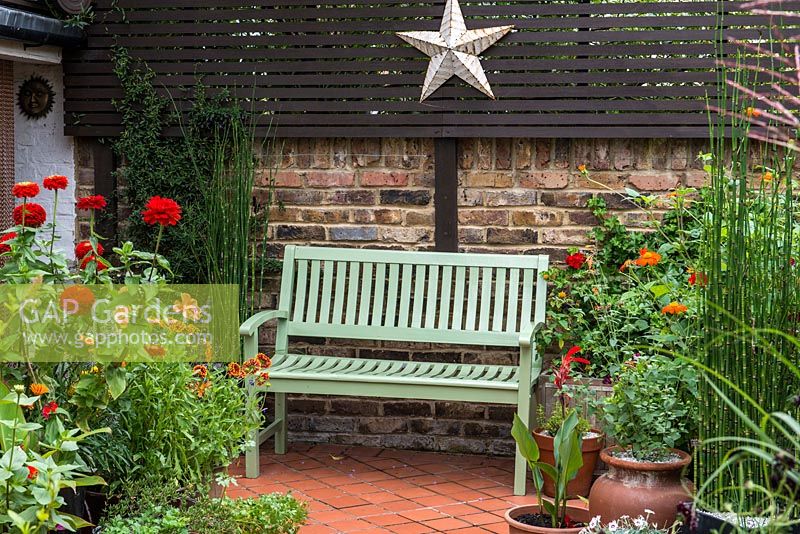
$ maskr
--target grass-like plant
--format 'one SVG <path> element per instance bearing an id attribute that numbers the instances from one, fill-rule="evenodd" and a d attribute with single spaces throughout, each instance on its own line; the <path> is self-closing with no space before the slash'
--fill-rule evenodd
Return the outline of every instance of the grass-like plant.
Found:
<path id="1" fill-rule="evenodd" d="M 735 471 L 730 471 L 730 449 L 719 441 L 724 438 L 733 447 L 747 447 L 759 442 L 763 435 L 750 423 L 784 408 L 788 391 L 797 390 L 800 378 L 789 366 L 773 366 L 776 357 L 789 362 L 800 362 L 800 346 L 777 332 L 797 333 L 800 304 L 800 278 L 795 262 L 799 255 L 800 220 L 793 173 L 796 153 L 785 148 L 793 144 L 765 125 L 780 123 L 776 114 L 766 110 L 764 91 L 785 91 L 783 84 L 792 79 L 797 84 L 798 68 L 787 80 L 784 63 L 777 61 L 777 55 L 796 54 L 794 47 L 767 46 L 768 55 L 759 55 L 757 47 L 734 42 L 738 54 L 734 60 L 729 46 L 720 39 L 720 51 L 729 53 L 719 64 L 719 90 L 711 131 L 711 153 L 703 156 L 711 181 L 704 235 L 705 243 L 701 265 L 704 277 L 702 317 L 703 347 L 698 360 L 713 376 L 725 379 L 721 381 L 705 381 L 700 384 L 699 437 L 703 445 L 696 454 L 695 481 L 718 506 L 737 496 L 740 481 L 763 487 L 769 475 L 758 461 L 738 461 Z M 787 97 L 778 106 L 797 101 Z M 719 24 L 722 29 L 726 20 L 721 16 Z"/>

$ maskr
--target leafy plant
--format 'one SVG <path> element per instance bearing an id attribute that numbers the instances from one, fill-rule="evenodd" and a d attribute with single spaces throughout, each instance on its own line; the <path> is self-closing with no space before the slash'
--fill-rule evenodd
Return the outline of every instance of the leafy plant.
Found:
<path id="1" fill-rule="evenodd" d="M 555 465 L 550 465 L 539 461 L 540 451 L 528 427 L 516 413 L 512 429 L 512 436 L 515 440 L 522 455 L 526 460 L 533 474 L 533 478 L 539 509 L 550 515 L 552 528 L 561 528 L 567 526 L 571 521 L 567 515 L 567 483 L 575 478 L 583 463 L 581 451 L 582 445 L 582 438 L 578 428 L 578 418 L 577 413 L 573 411 L 564 420 L 554 438 L 554 453 Z M 552 480 L 555 488 L 554 502 L 542 499 L 543 475 Z"/>
<path id="2" fill-rule="evenodd" d="M 598 401 L 602 425 L 606 432 L 622 446 L 623 452 L 640 461 L 661 461 L 671 455 L 666 449 L 681 445 L 691 433 L 695 416 L 698 378 L 694 368 L 681 361 L 662 356 L 639 358 L 625 366 L 613 388 L 613 394 Z"/>
<path id="3" fill-rule="evenodd" d="M 116 515 L 104 522 L 102 530 L 102 534 L 129 534 L 133 532 L 145 534 L 182 534 L 192 532 L 205 532 L 223 534 L 293 534 L 299 531 L 307 516 L 307 506 L 290 495 L 274 493 L 251 499 L 232 499 L 228 498 L 214 499 L 204 498 L 194 504 L 182 508 L 166 505 L 152 505 L 147 507 L 140 513 L 133 516 Z"/>

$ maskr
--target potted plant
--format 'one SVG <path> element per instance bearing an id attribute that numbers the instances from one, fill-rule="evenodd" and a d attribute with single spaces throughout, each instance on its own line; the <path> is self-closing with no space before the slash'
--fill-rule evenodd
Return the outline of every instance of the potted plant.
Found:
<path id="1" fill-rule="evenodd" d="M 563 357 L 560 365 L 553 372 L 553 381 L 557 391 L 558 405 L 549 418 L 545 418 L 543 409 L 540 404 L 539 425 L 533 432 L 533 436 L 540 451 L 540 462 L 555 466 L 555 453 L 554 438 L 562 424 L 570 414 L 576 414 L 578 419 L 577 430 L 582 439 L 582 446 L 581 450 L 583 462 L 575 478 L 569 481 L 566 492 L 569 497 L 588 496 L 600 451 L 603 447 L 604 441 L 604 435 L 599 431 L 591 428 L 589 421 L 578 413 L 576 407 L 568 408 L 569 396 L 567 390 L 567 384 L 569 380 L 573 363 L 588 365 L 589 359 L 576 356 L 582 349 L 574 345 Z M 555 497 L 555 488 L 551 479 L 545 478 L 543 488 L 544 494 L 550 497 Z"/>
<path id="2" fill-rule="evenodd" d="M 505 518 L 509 525 L 509 534 L 532 533 L 547 533 L 556 530 L 565 533 L 577 534 L 588 521 L 590 516 L 585 509 L 567 505 L 567 485 L 577 474 L 582 464 L 581 449 L 581 435 L 578 429 L 578 414 L 573 411 L 563 421 L 554 438 L 554 465 L 540 461 L 540 451 L 527 426 L 516 414 L 511 433 L 531 470 L 538 504 L 518 506 L 506 511 Z M 555 489 L 554 501 L 543 500 L 542 491 L 545 477 L 551 478 Z"/>
<path id="3" fill-rule="evenodd" d="M 646 509 L 653 511 L 651 520 L 662 526 L 667 526 L 674 521 L 678 504 L 690 497 L 691 483 L 682 478 L 682 473 L 691 461 L 691 455 L 675 448 L 687 437 L 689 424 L 693 419 L 697 387 L 697 377 L 694 368 L 680 361 L 661 356 L 638 358 L 625 367 L 614 387 L 614 395 L 600 401 L 603 425 L 608 435 L 616 439 L 620 445 L 604 449 L 600 458 L 608 465 L 609 471 L 594 483 L 589 498 L 589 510 L 592 516 L 600 516 L 603 524 L 623 516 L 636 517 L 643 514 Z"/>

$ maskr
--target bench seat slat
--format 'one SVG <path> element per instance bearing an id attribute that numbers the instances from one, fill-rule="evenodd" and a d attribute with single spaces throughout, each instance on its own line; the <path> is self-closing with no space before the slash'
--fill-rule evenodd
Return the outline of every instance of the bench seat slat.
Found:
<path id="1" fill-rule="evenodd" d="M 419 384 L 431 386 L 452 386 L 510 390 L 517 390 L 517 370 L 516 366 L 470 365 L 470 373 L 465 376 L 464 367 L 459 364 L 447 364 L 423 362 L 395 362 L 384 360 L 378 360 L 306 355 L 289 355 L 274 363 L 270 376 L 270 381 L 273 386 L 278 386 L 280 382 L 285 381 L 309 379 L 334 382 L 342 380 L 361 382 L 384 383 Z M 406 364 L 403 369 L 409 372 L 400 374 L 395 372 L 401 367 L 397 364 Z M 352 390 L 349 394 L 358 394 Z"/>

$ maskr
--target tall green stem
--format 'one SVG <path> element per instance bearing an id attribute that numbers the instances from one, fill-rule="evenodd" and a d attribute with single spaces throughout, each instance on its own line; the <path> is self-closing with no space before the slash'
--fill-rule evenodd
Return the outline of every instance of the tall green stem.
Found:
<path id="1" fill-rule="evenodd" d="M 160 244 L 162 238 L 164 227 L 163 225 L 159 225 L 159 229 L 158 233 L 155 247 L 153 257 L 151 268 L 148 278 L 148 282 L 151 282 L 153 274 L 156 269 L 158 255 Z"/>

